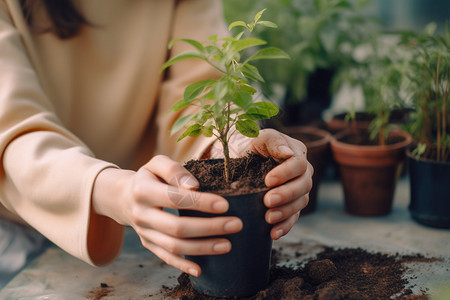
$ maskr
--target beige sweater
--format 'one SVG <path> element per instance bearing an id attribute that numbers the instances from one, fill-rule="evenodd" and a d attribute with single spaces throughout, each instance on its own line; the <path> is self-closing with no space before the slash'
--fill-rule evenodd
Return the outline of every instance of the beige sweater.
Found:
<path id="1" fill-rule="evenodd" d="M 177 114 L 166 114 L 172 104 L 181 97 L 184 88 L 188 83 L 217 75 L 209 66 L 196 60 L 175 64 L 165 76 L 158 71 L 168 57 L 189 49 L 185 44 L 177 43 L 172 52 L 168 54 L 167 45 L 171 38 L 193 38 L 203 41 L 213 34 L 226 35 L 220 0 L 81 0 L 77 2 L 82 13 L 94 26 L 85 26 L 79 35 L 69 40 L 60 40 L 51 33 L 33 34 L 24 20 L 18 0 L 0 0 L 0 151 L 1 155 L 0 176 L 0 217 L 15 218 L 26 222 L 69 253 L 91 264 L 103 265 L 112 261 L 120 252 L 124 228 L 105 218 L 92 218 L 90 209 L 92 187 L 98 173 L 105 168 L 115 167 L 136 169 L 156 154 L 165 154 L 181 162 L 199 156 L 210 141 L 206 139 L 190 139 L 176 144 L 176 137 L 170 137 L 168 132 Z M 45 10 L 40 13 L 42 23 L 46 21 Z"/>

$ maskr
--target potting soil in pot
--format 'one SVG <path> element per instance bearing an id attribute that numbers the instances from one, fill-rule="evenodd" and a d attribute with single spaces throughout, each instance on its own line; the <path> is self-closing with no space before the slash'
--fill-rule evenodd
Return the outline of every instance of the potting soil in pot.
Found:
<path id="1" fill-rule="evenodd" d="M 200 184 L 199 191 L 213 192 L 224 195 L 241 194 L 256 192 L 266 188 L 264 181 L 265 175 L 278 164 L 274 159 L 270 157 L 266 158 L 254 153 L 250 153 L 243 157 L 230 159 L 230 171 L 231 169 L 230 180 L 231 186 L 227 184 L 224 178 L 224 169 L 223 160 L 219 159 L 201 160 L 193 160 L 189 161 L 185 164 L 185 168 L 193 174 L 198 180 Z"/>
<path id="2" fill-rule="evenodd" d="M 268 287 L 252 297 L 234 299 L 249 299 L 253 300 L 272 299 L 316 299 L 327 300 L 350 299 L 360 300 L 387 299 L 429 299 L 425 290 L 419 295 L 413 295 L 411 290 L 408 286 L 408 281 L 403 275 L 408 271 L 407 262 L 432 262 L 437 260 L 433 258 L 427 258 L 421 255 L 392 255 L 369 252 L 360 248 L 350 248 L 336 249 L 324 246 L 324 250 L 308 261 L 299 261 L 290 266 L 281 266 L 276 264 L 281 256 L 279 250 L 273 252 L 272 259 L 271 278 Z M 197 293 L 191 286 L 187 275 L 183 273 L 178 277 L 178 285 L 172 288 L 166 288 L 161 292 L 169 299 L 200 300 L 205 299 L 209 300 L 218 299 Z"/>

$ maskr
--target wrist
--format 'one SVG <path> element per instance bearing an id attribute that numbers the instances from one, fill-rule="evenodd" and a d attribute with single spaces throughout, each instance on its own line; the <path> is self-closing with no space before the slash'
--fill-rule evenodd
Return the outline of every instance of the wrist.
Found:
<path id="1" fill-rule="evenodd" d="M 123 213 L 124 211 L 124 203 L 123 199 L 127 199 L 125 195 L 129 189 L 132 176 L 135 172 L 133 171 L 114 168 L 106 168 L 99 173 L 94 183 L 91 201 L 92 201 L 92 208 L 94 213 L 111 218 L 118 223 L 122 225 L 128 225 Z"/>

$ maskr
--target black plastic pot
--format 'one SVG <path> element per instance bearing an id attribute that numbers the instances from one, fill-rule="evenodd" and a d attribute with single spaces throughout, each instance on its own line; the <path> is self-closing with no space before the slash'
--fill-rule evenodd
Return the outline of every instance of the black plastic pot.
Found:
<path id="1" fill-rule="evenodd" d="M 243 230 L 239 233 L 223 236 L 231 241 L 232 245 L 232 249 L 229 253 L 221 255 L 201 256 L 186 256 L 186 258 L 199 264 L 202 269 L 202 274 L 198 277 L 190 276 L 190 280 L 195 290 L 204 294 L 217 297 L 242 297 L 252 295 L 265 288 L 269 281 L 269 277 L 272 243 L 270 236 L 271 225 L 266 222 L 264 217 L 266 210 L 263 202 L 263 198 L 265 191 L 253 194 L 225 197 L 229 202 L 230 206 L 228 212 L 222 215 L 231 216 L 238 216 L 243 222 Z M 219 215 L 187 210 L 179 210 L 181 216 L 189 216 L 214 217 Z"/>
<path id="2" fill-rule="evenodd" d="M 450 228 L 450 163 L 445 163 L 428 160 L 417 160 L 408 153 L 410 180 L 410 190 L 411 196 L 409 210 L 412 218 L 419 223 L 427 226 L 439 228 Z"/>

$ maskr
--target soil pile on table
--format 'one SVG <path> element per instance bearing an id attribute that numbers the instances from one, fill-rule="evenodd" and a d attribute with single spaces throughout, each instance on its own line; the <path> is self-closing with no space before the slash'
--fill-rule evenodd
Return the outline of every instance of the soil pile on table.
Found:
<path id="1" fill-rule="evenodd" d="M 264 181 L 265 175 L 279 163 L 270 157 L 264 157 L 254 153 L 248 153 L 246 156 L 238 158 L 231 158 L 229 163 L 230 173 L 230 184 L 227 184 L 224 175 L 224 164 L 222 159 L 196 160 L 190 160 L 185 164 L 185 168 L 196 177 L 200 184 L 199 191 L 214 192 L 223 195 L 229 195 L 242 194 L 261 191 L 266 188 Z"/>
<path id="2" fill-rule="evenodd" d="M 298 262 L 298 267 L 277 266 L 276 252 L 273 256 L 273 265 L 271 269 L 271 277 L 268 287 L 257 294 L 250 297 L 236 299 L 260 300 L 265 299 L 315 299 L 326 300 L 349 299 L 361 300 L 370 299 L 428 299 L 427 294 L 413 295 L 411 289 L 407 287 L 408 281 L 402 276 L 406 269 L 403 263 L 418 261 L 435 261 L 419 255 L 412 256 L 390 255 L 378 253 L 372 253 L 359 248 L 334 249 L 327 247 L 321 252 L 301 267 L 302 263 Z M 192 288 L 187 274 L 183 273 L 178 279 L 179 284 L 172 288 L 167 288 L 163 293 L 167 298 L 189 300 L 193 299 L 200 300 L 204 299 L 211 300 L 216 298 L 200 294 Z"/>

